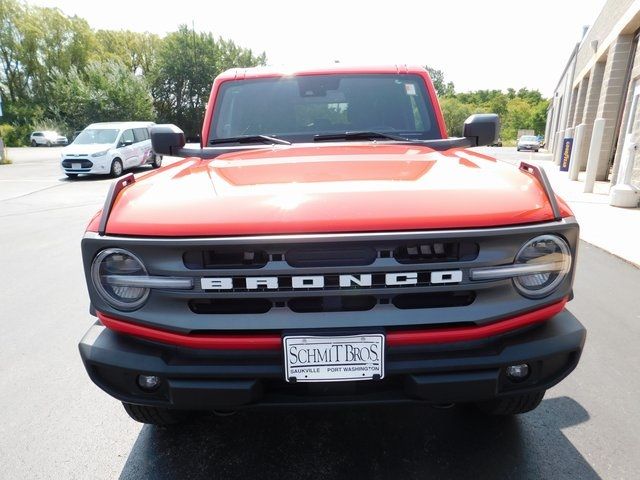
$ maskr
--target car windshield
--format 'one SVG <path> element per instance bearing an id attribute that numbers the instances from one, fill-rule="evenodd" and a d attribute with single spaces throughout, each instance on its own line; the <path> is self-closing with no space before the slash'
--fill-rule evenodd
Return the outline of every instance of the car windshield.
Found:
<path id="1" fill-rule="evenodd" d="M 521 141 L 536 141 L 539 139 L 535 136 L 522 136 L 521 139 Z"/>
<path id="2" fill-rule="evenodd" d="M 75 144 L 110 144 L 114 143 L 119 131 L 118 129 L 85 129 L 79 134 L 73 142 Z"/>
<path id="3" fill-rule="evenodd" d="M 215 113 L 209 137 L 209 145 L 220 143 L 220 139 L 260 135 L 279 138 L 293 142 L 311 142 L 317 135 L 336 134 L 350 132 L 373 132 L 411 139 L 436 139 L 441 137 L 433 109 L 422 78 L 416 75 L 398 75 L 394 74 L 340 75 L 332 74 L 270 78 L 226 82 L 221 85 L 214 109 Z"/>

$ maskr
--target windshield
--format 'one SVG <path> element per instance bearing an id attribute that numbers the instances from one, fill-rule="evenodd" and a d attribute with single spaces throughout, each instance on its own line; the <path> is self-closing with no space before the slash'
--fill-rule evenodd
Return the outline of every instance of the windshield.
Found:
<path id="1" fill-rule="evenodd" d="M 535 136 L 522 136 L 520 140 L 523 141 L 538 141 L 538 138 Z"/>
<path id="2" fill-rule="evenodd" d="M 437 139 L 441 137 L 432 107 L 422 78 L 416 75 L 375 74 L 361 75 L 332 75 L 305 76 L 269 78 L 241 81 L 230 81 L 222 84 L 216 101 L 209 142 L 224 138 L 261 135 L 280 138 L 293 142 L 311 142 L 316 135 L 350 132 L 374 132 L 385 133 L 412 139 Z"/>
<path id="3" fill-rule="evenodd" d="M 118 129 L 84 129 L 73 142 L 73 144 L 111 144 L 115 142 L 119 131 Z"/>

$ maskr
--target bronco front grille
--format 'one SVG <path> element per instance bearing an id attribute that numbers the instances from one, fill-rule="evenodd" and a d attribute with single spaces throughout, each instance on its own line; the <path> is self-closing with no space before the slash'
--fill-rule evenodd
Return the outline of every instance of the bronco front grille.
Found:
<path id="1" fill-rule="evenodd" d="M 177 331 L 281 331 L 289 329 L 315 329 L 358 328 L 370 326 L 390 328 L 420 325 L 480 324 L 557 301 L 570 294 L 571 276 L 548 298 L 533 300 L 520 295 L 510 279 L 471 281 L 470 269 L 511 264 L 523 244 L 541 233 L 562 235 L 574 249 L 578 236 L 577 224 L 572 219 L 542 224 L 488 229 L 444 231 L 323 234 L 212 238 L 130 238 L 88 233 L 83 241 L 85 267 L 91 288 L 90 265 L 98 252 L 115 245 L 128 250 L 142 260 L 150 276 L 190 278 L 193 287 L 189 289 L 152 289 L 145 305 L 133 312 L 119 312 L 104 303 L 97 293 L 91 290 L 91 299 L 95 309 L 115 317 Z"/>

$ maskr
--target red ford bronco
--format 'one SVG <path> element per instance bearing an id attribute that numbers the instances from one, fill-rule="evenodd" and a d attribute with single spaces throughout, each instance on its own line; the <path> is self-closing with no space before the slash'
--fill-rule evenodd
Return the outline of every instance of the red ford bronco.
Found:
<path id="1" fill-rule="evenodd" d="M 328 405 L 366 403 L 474 404 L 488 414 L 512 415 L 535 409 L 547 390 L 576 368 L 585 340 L 585 329 L 564 306 L 571 298 L 579 228 L 568 206 L 552 192 L 544 171 L 533 165 L 512 166 L 468 148 L 495 143 L 500 125 L 496 115 L 473 115 L 465 122 L 463 138 L 448 138 L 433 84 L 424 68 L 405 67 L 335 68 L 286 72 L 261 68 L 229 70 L 214 80 L 198 148 L 187 148 L 184 133 L 174 125 L 158 125 L 150 131 L 155 154 L 185 158 L 137 180 L 130 174 L 113 184 L 102 210 L 91 221 L 81 244 L 92 314 L 98 318 L 80 343 L 80 354 L 90 377 L 99 387 L 122 402 L 133 420 L 161 425 L 181 421 L 189 413 L 284 405 Z"/>

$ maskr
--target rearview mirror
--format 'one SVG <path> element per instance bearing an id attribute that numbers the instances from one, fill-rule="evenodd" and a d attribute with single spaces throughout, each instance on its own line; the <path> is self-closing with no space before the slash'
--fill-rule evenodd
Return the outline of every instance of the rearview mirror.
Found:
<path id="1" fill-rule="evenodd" d="M 473 146 L 483 146 L 492 144 L 496 141 L 500 133 L 500 122 L 498 114 L 473 114 L 464 122 L 463 131 L 463 136 L 471 140 Z"/>
<path id="2" fill-rule="evenodd" d="M 162 124 L 151 127 L 150 132 L 151 142 L 153 151 L 157 154 L 170 156 L 176 154 L 178 150 L 183 148 L 186 142 L 184 132 L 176 126 L 172 124 Z"/>

